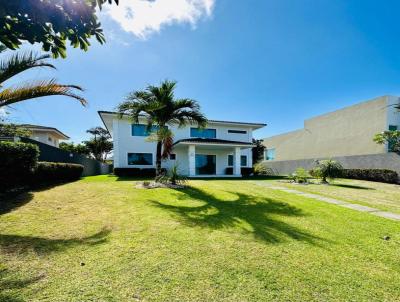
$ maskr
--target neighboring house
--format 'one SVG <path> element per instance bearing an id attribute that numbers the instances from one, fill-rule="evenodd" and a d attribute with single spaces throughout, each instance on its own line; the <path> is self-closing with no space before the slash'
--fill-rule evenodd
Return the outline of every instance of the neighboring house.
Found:
<path id="1" fill-rule="evenodd" d="M 383 131 L 400 129 L 400 115 L 394 105 L 399 104 L 399 97 L 393 96 L 382 96 L 377 98 L 312 118 L 305 120 L 303 129 L 265 138 L 262 143 L 266 146 L 265 160 L 269 161 L 270 166 L 281 172 L 288 173 L 300 165 L 306 168 L 310 167 L 312 161 L 306 161 L 312 159 L 333 158 L 342 161 L 347 167 L 356 168 L 392 168 L 400 172 L 400 165 L 395 154 L 388 154 L 388 145 L 379 145 L 373 141 L 374 135 Z"/>
<path id="2" fill-rule="evenodd" d="M 374 135 L 387 130 L 395 130 L 400 129 L 400 115 L 394 107 L 394 105 L 399 103 L 399 98 L 392 96 L 383 96 L 377 98 L 322 115 L 305 120 L 303 129 L 297 130 L 283 134 L 265 138 L 263 142 L 267 149 L 265 160 L 288 160 L 324 157 L 347 156 L 388 153 L 388 148 L 384 145 L 379 145 L 373 141 Z"/>
<path id="3" fill-rule="evenodd" d="M 231 167 L 233 171 L 233 176 L 241 176 L 241 167 L 252 167 L 252 145 L 253 131 L 266 126 L 266 124 L 209 120 L 206 128 L 200 131 L 194 124 L 181 128 L 175 126 L 169 127 L 174 135 L 174 141 L 173 154 L 161 165 L 167 169 L 177 164 L 181 173 L 188 176 L 226 176 L 226 168 Z M 127 115 L 119 119 L 118 113 L 102 111 L 98 112 L 104 124 L 112 136 L 114 145 L 114 168 L 154 168 L 156 156 L 156 142 L 147 142 L 146 119 L 141 117 L 138 124 L 133 124 Z"/>
<path id="4" fill-rule="evenodd" d="M 59 146 L 59 141 L 62 140 L 67 140 L 70 138 L 69 137 L 57 129 L 56 128 L 36 125 L 26 124 L 22 124 L 18 126 L 20 126 L 27 129 L 31 131 L 32 134 L 31 134 L 30 138 L 37 141 L 44 143 L 48 145 L 53 146 L 58 148 Z"/>

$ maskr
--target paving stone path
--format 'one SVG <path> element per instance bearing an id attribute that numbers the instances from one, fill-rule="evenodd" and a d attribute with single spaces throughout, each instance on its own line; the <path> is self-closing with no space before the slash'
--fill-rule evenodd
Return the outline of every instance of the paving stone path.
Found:
<path id="1" fill-rule="evenodd" d="M 252 182 L 260 186 L 266 187 L 270 189 L 278 190 L 310 198 L 328 203 L 355 210 L 362 212 L 366 212 L 376 216 L 383 217 L 389 219 L 400 221 L 400 214 L 384 211 L 374 208 L 357 204 L 353 204 L 332 198 L 326 197 L 316 194 L 303 192 L 285 187 L 273 185 L 271 184 L 267 184 L 263 182 Z"/>

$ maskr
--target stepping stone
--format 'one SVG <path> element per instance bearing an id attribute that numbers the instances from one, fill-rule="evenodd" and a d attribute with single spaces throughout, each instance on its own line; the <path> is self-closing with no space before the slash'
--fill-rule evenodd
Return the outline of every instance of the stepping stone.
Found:
<path id="1" fill-rule="evenodd" d="M 396 220 L 400 221 L 400 214 L 396 214 L 391 212 L 378 211 L 371 214 L 389 219 Z"/>
<path id="2" fill-rule="evenodd" d="M 357 210 L 363 212 L 378 212 L 379 210 L 375 208 L 372 208 L 370 207 L 357 204 L 342 204 L 341 206 L 352 209 Z"/>

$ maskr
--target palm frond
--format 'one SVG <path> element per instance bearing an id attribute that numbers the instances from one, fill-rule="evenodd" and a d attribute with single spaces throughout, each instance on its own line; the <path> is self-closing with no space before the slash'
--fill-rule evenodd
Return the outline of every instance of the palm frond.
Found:
<path id="1" fill-rule="evenodd" d="M 0 61 L 0 85 L 9 79 L 18 74 L 32 68 L 43 67 L 55 68 L 55 66 L 43 60 L 50 58 L 50 55 L 38 55 L 33 52 L 27 53 L 19 53 L 15 54 L 10 57 Z"/>
<path id="2" fill-rule="evenodd" d="M 174 101 L 174 110 L 187 109 L 200 110 L 200 106 L 196 100 L 186 98 L 184 99 L 178 99 Z"/>
<path id="3" fill-rule="evenodd" d="M 196 125 L 200 128 L 204 128 L 207 124 L 207 120 L 206 118 L 200 111 L 196 110 L 188 110 L 184 109 L 186 110 L 180 110 L 174 114 L 172 121 L 180 127 L 186 126 L 188 124 Z"/>
<path id="4" fill-rule="evenodd" d="M 47 96 L 57 95 L 61 96 L 65 96 L 73 98 L 77 100 L 84 106 L 86 106 L 87 102 L 84 98 L 76 94 L 74 90 L 83 91 L 81 87 L 74 85 L 63 85 L 56 83 L 54 79 L 50 80 L 27 84 L 19 87 L 13 88 L 9 88 L 5 89 L 0 92 L 0 107 L 7 106 L 21 101 Z"/>

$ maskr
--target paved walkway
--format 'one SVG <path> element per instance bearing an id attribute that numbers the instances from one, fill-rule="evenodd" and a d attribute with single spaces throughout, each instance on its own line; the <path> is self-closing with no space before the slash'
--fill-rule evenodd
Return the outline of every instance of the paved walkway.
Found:
<path id="1" fill-rule="evenodd" d="M 383 211 L 375 208 L 370 207 L 357 204 L 353 204 L 332 198 L 326 197 L 316 194 L 303 192 L 285 187 L 269 184 L 262 182 L 253 182 L 256 184 L 271 189 L 278 190 L 302 196 L 324 202 L 337 205 L 343 207 L 355 210 L 362 212 L 367 212 L 373 215 L 383 217 L 389 219 L 400 221 L 400 214 L 395 214 L 397 213 Z"/>

